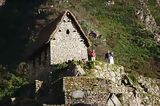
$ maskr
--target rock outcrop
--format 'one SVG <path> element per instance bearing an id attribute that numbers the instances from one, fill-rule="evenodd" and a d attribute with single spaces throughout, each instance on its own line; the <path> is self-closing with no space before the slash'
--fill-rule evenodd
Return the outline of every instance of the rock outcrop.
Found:
<path id="1" fill-rule="evenodd" d="M 92 69 L 93 75 L 95 75 L 95 77 L 107 79 L 111 80 L 114 83 L 110 84 L 109 92 L 116 94 L 121 94 L 121 96 L 119 96 L 119 100 L 120 99 L 123 106 L 156 106 L 160 105 L 160 89 L 158 85 L 159 84 L 159 80 L 158 79 L 154 79 L 141 76 L 142 75 L 137 75 L 130 73 L 125 73 L 124 69 L 125 68 L 121 66 L 104 64 L 104 66 L 103 67 L 98 65 L 95 66 L 95 69 Z"/>
<path id="2" fill-rule="evenodd" d="M 59 104 L 58 106 L 80 105 L 81 106 L 87 105 L 100 106 L 159 106 L 160 104 L 160 86 L 159 88 L 160 83 L 159 79 L 155 79 L 144 77 L 135 73 L 132 72 L 128 73 L 125 72 L 125 68 L 123 66 L 113 65 L 108 64 L 103 62 L 96 61 L 95 65 L 93 69 L 86 69 L 86 70 L 79 66 L 80 65 L 76 66 L 76 70 L 81 72 L 84 73 L 79 75 L 81 76 L 68 76 L 64 77 L 58 81 L 53 84 L 49 85 L 47 85 L 47 88 L 40 89 L 43 87 L 41 87 L 43 82 L 41 81 L 36 80 L 36 101 L 44 106 L 57 106 L 57 104 Z M 42 94 L 37 90 L 41 89 Z M 48 103 L 52 105 L 45 104 Z M 85 65 L 86 63 L 82 64 Z M 13 100 L 14 102 L 14 97 Z"/>
<path id="3" fill-rule="evenodd" d="M 135 13 L 139 20 L 143 23 L 144 23 L 145 27 L 145 29 L 150 31 L 154 36 L 155 40 L 158 42 L 160 42 L 160 27 L 158 26 L 157 26 L 156 22 L 147 5 L 147 0 L 139 0 L 140 4 L 139 8 L 140 7 L 136 12 L 137 13 Z M 160 3 L 159 0 L 157 0 L 158 5 Z"/>
<path id="4" fill-rule="evenodd" d="M 105 6 L 111 6 L 115 4 L 116 3 L 112 0 L 107 0 L 105 4 L 107 5 Z"/>
<path id="5" fill-rule="evenodd" d="M 160 5 L 160 0 L 156 0 L 156 1 L 158 5 L 159 7 Z"/>

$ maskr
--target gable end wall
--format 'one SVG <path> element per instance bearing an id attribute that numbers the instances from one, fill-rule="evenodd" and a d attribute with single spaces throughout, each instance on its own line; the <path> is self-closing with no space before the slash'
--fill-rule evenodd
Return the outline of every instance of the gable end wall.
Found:
<path id="1" fill-rule="evenodd" d="M 87 48 L 84 42 L 84 40 L 75 27 L 73 23 L 67 16 L 64 16 L 63 20 L 59 24 L 59 26 L 57 30 L 54 35 L 51 36 L 53 37 L 50 42 L 51 58 L 51 64 L 57 64 L 61 63 L 66 62 L 69 60 L 80 60 L 84 59 L 88 60 Z"/>

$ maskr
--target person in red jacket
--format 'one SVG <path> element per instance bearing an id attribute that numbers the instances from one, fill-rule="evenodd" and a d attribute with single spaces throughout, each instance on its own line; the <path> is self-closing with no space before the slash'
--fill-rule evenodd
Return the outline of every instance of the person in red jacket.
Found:
<path id="1" fill-rule="evenodd" d="M 91 61 L 95 61 L 96 57 L 96 53 L 94 49 L 91 53 Z"/>

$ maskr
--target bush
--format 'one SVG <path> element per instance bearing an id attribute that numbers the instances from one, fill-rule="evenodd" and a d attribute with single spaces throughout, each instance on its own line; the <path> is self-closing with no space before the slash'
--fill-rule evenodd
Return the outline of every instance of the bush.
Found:
<path id="1" fill-rule="evenodd" d="M 53 68 L 54 66 L 54 70 L 53 70 L 51 75 L 50 76 L 51 83 L 53 81 L 59 80 L 57 79 L 62 78 L 64 73 L 69 67 L 68 63 L 67 63 L 63 62 L 65 63 L 54 65 Z"/>
<path id="2" fill-rule="evenodd" d="M 93 69 L 95 66 L 95 62 L 91 61 L 90 60 L 87 64 L 87 68 L 89 69 Z"/>
<path id="3" fill-rule="evenodd" d="M 28 83 L 26 79 L 22 77 L 20 77 L 8 72 L 4 67 L 0 66 L 0 100 L 3 100 L 1 99 L 7 96 L 11 96 L 16 90 L 19 90 L 17 89 L 24 85 Z"/>

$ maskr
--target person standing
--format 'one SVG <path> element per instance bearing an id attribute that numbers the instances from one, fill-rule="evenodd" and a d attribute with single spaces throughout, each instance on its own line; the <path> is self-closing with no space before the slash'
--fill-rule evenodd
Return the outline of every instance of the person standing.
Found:
<path id="1" fill-rule="evenodd" d="M 91 54 L 91 61 L 95 61 L 96 59 L 96 53 L 94 49 Z"/>
<path id="2" fill-rule="evenodd" d="M 105 55 L 105 59 L 109 64 L 109 51 L 110 53 L 109 49 L 108 51 Z"/>
<path id="3" fill-rule="evenodd" d="M 110 64 L 114 64 L 114 61 L 113 52 L 108 51 L 105 55 L 105 57 L 106 61 Z"/>
<path id="4" fill-rule="evenodd" d="M 109 57 L 109 64 L 114 64 L 113 52 L 110 52 Z"/>

